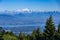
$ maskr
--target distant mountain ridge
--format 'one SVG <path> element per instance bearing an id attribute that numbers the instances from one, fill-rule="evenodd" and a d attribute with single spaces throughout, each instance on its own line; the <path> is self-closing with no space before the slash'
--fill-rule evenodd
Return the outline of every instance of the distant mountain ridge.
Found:
<path id="1" fill-rule="evenodd" d="M 56 11 L 52 11 L 44 12 L 34 12 L 36 11 L 32 12 L 17 12 L 13 11 L 15 12 L 6 11 L 4 12 L 0 12 L 0 25 L 37 25 L 44 24 L 45 23 L 47 18 L 51 15 L 53 16 L 55 22 L 55 17 L 57 21 L 58 20 L 56 23 L 58 23 L 60 19 L 59 16 L 60 18 L 60 12 Z"/>

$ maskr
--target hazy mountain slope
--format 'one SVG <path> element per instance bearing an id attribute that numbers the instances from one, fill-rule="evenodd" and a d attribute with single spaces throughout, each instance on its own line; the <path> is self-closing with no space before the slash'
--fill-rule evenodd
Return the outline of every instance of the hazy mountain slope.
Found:
<path id="1" fill-rule="evenodd" d="M 27 13 L 21 12 L 23 13 L 17 12 L 12 12 L 11 15 L 8 11 L 8 13 L 2 13 L 1 11 L 0 16 L 0 25 L 29 25 L 27 24 L 31 25 L 35 24 L 39 25 L 40 24 L 44 24 L 47 18 L 51 15 L 53 16 L 54 22 L 55 20 L 55 19 L 59 21 L 60 19 L 59 20 L 60 14 L 59 12 L 30 12 L 32 13 L 25 12 Z M 14 15 L 14 13 L 15 13 L 15 14 Z"/>
<path id="2" fill-rule="evenodd" d="M 0 26 L 2 27 L 7 31 L 12 31 L 16 34 L 20 33 L 18 32 L 31 33 L 32 32 L 34 28 L 36 28 L 40 27 L 41 31 L 43 31 L 45 24 L 47 18 L 51 15 L 53 16 L 53 20 L 56 26 L 57 29 L 57 25 L 60 21 L 60 12 L 30 12 L 32 13 L 27 12 L 23 13 L 25 12 L 10 12 L 12 13 L 8 12 L 9 13 L 3 12 L 5 13 L 0 12 Z"/>

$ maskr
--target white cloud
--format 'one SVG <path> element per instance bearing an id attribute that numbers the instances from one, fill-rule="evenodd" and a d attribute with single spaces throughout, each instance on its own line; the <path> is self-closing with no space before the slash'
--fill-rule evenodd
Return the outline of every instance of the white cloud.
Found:
<path id="1" fill-rule="evenodd" d="M 22 11 L 26 11 L 29 12 L 31 10 L 27 8 L 23 8 L 25 9 L 22 9 Z"/>
<path id="2" fill-rule="evenodd" d="M 15 11 L 22 12 L 30 12 L 31 10 L 27 8 L 23 8 L 25 9 L 18 9 Z"/>
<path id="3" fill-rule="evenodd" d="M 23 11 L 20 9 L 15 10 L 18 12 L 19 12 Z"/>

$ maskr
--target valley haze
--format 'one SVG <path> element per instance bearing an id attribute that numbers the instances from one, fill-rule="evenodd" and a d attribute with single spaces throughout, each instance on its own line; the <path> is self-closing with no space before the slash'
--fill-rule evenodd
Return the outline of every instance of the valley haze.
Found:
<path id="1" fill-rule="evenodd" d="M 44 27 L 47 19 L 47 17 L 48 19 L 51 14 L 53 18 L 53 22 L 55 23 L 56 27 L 57 30 L 57 26 L 60 21 L 60 12 L 58 11 L 49 11 L 43 12 L 39 11 L 35 12 L 37 11 L 26 11 L 28 10 L 22 12 L 14 11 L 8 11 L 0 12 L 0 26 L 2 27 L 7 31 L 11 31 L 15 33 L 16 34 L 18 34 L 20 32 L 27 33 L 31 33 L 32 32 L 34 28 L 39 28 L 37 27 L 41 28 L 41 31 L 45 30 L 44 29 Z M 13 31 L 13 29 L 14 29 L 14 30 Z M 24 30 L 23 31 L 23 29 L 24 29 Z"/>

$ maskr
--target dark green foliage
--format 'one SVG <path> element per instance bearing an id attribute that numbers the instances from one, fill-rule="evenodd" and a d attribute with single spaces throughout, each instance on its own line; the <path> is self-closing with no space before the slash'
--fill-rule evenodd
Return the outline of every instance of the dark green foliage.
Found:
<path id="1" fill-rule="evenodd" d="M 19 35 L 19 40 L 23 40 L 23 33 L 21 31 Z"/>
<path id="2" fill-rule="evenodd" d="M 0 40 L 3 40 L 3 36 L 1 32 L 0 33 Z"/>
<path id="3" fill-rule="evenodd" d="M 45 28 L 44 32 L 45 38 L 45 40 L 54 40 L 54 36 L 56 31 L 55 28 L 55 27 L 52 20 L 52 16 L 51 15 L 49 19 L 47 19 Z"/>
<path id="4" fill-rule="evenodd" d="M 3 34 L 4 32 L 2 27 L 0 27 L 0 40 L 3 40 Z"/>
<path id="5" fill-rule="evenodd" d="M 5 31 L 5 29 L 4 31 L 2 27 L 0 27 L 0 35 L 3 35 Z"/>
<path id="6" fill-rule="evenodd" d="M 59 22 L 58 28 L 58 32 L 60 35 L 60 24 Z"/>
<path id="7" fill-rule="evenodd" d="M 31 36 L 32 37 L 31 40 L 36 40 L 37 32 L 36 34 L 36 29 L 34 29 Z"/>
<path id="8" fill-rule="evenodd" d="M 58 25 L 58 29 L 55 35 L 55 40 L 60 40 L 60 22 Z"/>
<path id="9" fill-rule="evenodd" d="M 27 40 L 31 40 L 31 36 L 28 34 L 27 36 Z"/>
<path id="10" fill-rule="evenodd" d="M 41 35 L 40 28 L 38 28 L 37 31 L 37 35 L 36 36 L 37 40 L 41 40 Z"/>
<path id="11" fill-rule="evenodd" d="M 36 29 L 38 30 L 34 29 L 31 36 L 33 38 L 30 40 L 43 40 L 43 35 L 41 31 L 40 32 L 40 28 L 38 28 Z"/>
<path id="12" fill-rule="evenodd" d="M 4 40 L 2 36 L 0 36 L 0 40 Z"/>

